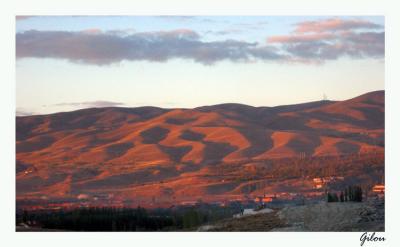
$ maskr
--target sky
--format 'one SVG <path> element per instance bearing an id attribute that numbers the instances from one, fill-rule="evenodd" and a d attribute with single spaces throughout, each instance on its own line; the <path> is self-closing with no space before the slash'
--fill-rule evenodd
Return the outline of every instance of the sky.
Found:
<path id="1" fill-rule="evenodd" d="M 93 107 L 117 106 L 122 107 L 155 106 L 166 108 L 188 108 L 225 103 L 238 103 L 256 106 L 275 106 L 321 100 L 324 94 L 331 100 L 344 100 L 372 91 L 384 89 L 384 67 L 385 39 L 384 17 L 380 16 L 16 16 L 16 112 L 17 116 L 43 114 Z"/>

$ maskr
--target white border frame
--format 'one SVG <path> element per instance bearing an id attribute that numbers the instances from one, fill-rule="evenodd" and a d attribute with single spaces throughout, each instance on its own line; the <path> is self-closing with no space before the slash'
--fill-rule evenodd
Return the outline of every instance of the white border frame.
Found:
<path id="1" fill-rule="evenodd" d="M 60 1 L 48 0 L 15 0 L 2 3 L 1 21 L 1 65 L 2 65 L 0 97 L 1 107 L 0 124 L 1 194 L 2 198 L 0 220 L 3 246 L 69 246 L 73 245 L 100 246 L 126 245 L 149 246 L 153 245 L 164 246 L 204 246 L 209 243 L 213 246 L 246 246 L 250 245 L 265 246 L 273 245 L 288 246 L 293 245 L 306 246 L 359 246 L 361 233 L 201 233 L 15 233 L 15 220 L 15 15 L 183 15 L 384 15 L 386 36 L 385 78 L 386 104 L 386 208 L 386 232 L 378 235 L 385 236 L 387 240 L 382 243 L 367 243 L 363 246 L 394 246 L 399 243 L 396 233 L 399 204 L 399 189 L 400 161 L 396 151 L 398 147 L 400 120 L 397 109 L 399 104 L 399 64 L 399 32 L 400 20 L 396 1 L 346 0 L 325 1 L 321 0 L 278 0 L 274 1 L 248 0 L 238 3 L 231 0 L 205 0 L 194 2 L 179 0 L 147 0 L 143 1 L 113 0 L 102 2 L 98 0 L 64 0 Z"/>

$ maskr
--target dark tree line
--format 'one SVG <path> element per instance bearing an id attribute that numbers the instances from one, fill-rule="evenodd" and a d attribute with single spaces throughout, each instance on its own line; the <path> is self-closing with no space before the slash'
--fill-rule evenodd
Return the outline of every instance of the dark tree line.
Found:
<path id="1" fill-rule="evenodd" d="M 73 231 L 162 231 L 191 230 L 203 224 L 232 216 L 236 212 L 233 208 L 213 207 L 204 208 L 196 207 L 192 207 L 173 209 L 153 209 L 149 210 L 140 207 L 136 208 L 113 208 L 106 207 L 102 208 L 80 208 L 69 210 L 59 209 L 61 210 L 23 211 L 17 215 L 17 223 L 24 223 L 47 229 L 59 229 Z"/>
<path id="2" fill-rule="evenodd" d="M 339 197 L 337 193 L 332 193 L 328 192 L 327 195 L 327 202 L 362 202 L 362 188 L 359 186 L 349 186 L 344 189 L 344 190 L 340 192 Z"/>

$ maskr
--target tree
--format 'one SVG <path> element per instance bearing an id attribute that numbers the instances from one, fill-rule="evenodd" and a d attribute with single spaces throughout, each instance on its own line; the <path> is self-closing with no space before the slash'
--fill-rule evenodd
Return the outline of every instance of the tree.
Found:
<path id="1" fill-rule="evenodd" d="M 339 200 L 339 199 L 336 193 L 332 193 L 332 194 L 328 192 L 327 197 L 327 202 L 338 202 Z"/>
<path id="2" fill-rule="evenodd" d="M 341 191 L 340 196 L 340 202 L 344 202 L 344 195 L 343 191 Z"/>
<path id="3" fill-rule="evenodd" d="M 343 197 L 343 201 L 361 202 L 362 202 L 362 193 L 363 195 L 362 188 L 359 186 L 349 186 L 345 188 Z M 342 197 L 343 191 L 342 191 L 340 196 L 340 200 L 342 201 Z"/>
<path id="4" fill-rule="evenodd" d="M 23 212 L 22 222 L 23 221 L 25 223 L 27 223 L 28 219 L 28 213 L 25 209 Z"/>
<path id="5" fill-rule="evenodd" d="M 355 186 L 354 191 L 354 201 L 357 202 L 362 202 L 362 188 L 359 186 Z"/>
<path id="6" fill-rule="evenodd" d="M 339 199 L 336 193 L 333 193 L 333 202 L 338 202 L 339 200 Z"/>
<path id="7" fill-rule="evenodd" d="M 189 211 L 184 214 L 183 219 L 183 224 L 184 228 L 191 228 L 196 226 L 200 224 L 200 218 L 198 212 L 194 209 L 190 209 Z"/>

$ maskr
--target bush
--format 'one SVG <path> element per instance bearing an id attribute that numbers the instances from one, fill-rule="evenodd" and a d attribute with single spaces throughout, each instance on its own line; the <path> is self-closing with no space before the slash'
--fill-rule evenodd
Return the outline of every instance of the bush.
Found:
<path id="1" fill-rule="evenodd" d="M 340 196 L 340 201 L 343 202 L 351 201 L 354 202 L 362 202 L 363 197 L 362 196 L 362 188 L 359 186 L 349 186 L 345 188 L 344 191 L 341 191 Z"/>
<path id="2" fill-rule="evenodd" d="M 327 202 L 338 202 L 339 200 L 339 199 L 336 193 L 330 194 L 332 193 L 328 193 L 327 196 Z"/>

